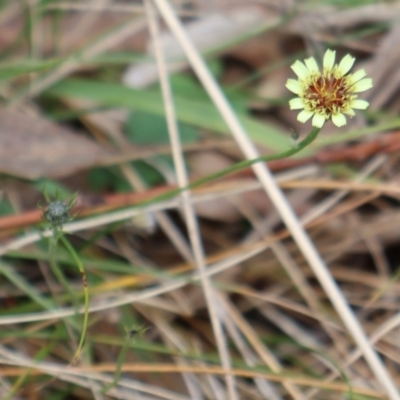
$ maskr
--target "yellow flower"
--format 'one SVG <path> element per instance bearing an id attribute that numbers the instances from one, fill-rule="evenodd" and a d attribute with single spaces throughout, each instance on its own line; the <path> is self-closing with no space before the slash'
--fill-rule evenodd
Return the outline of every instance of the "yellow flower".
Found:
<path id="1" fill-rule="evenodd" d="M 303 109 L 299 114 L 297 118 L 300 122 L 304 123 L 312 117 L 312 125 L 321 128 L 327 119 L 331 119 L 336 126 L 340 127 L 346 124 L 346 120 L 345 113 L 351 117 L 355 114 L 353 109 L 366 109 L 369 105 L 368 101 L 357 99 L 357 93 L 365 91 L 369 89 L 373 86 L 371 78 L 363 78 L 367 75 L 363 69 L 358 71 L 353 74 L 347 74 L 354 64 L 355 58 L 347 54 L 339 64 L 335 64 L 335 51 L 327 49 L 323 59 L 323 68 L 321 72 L 314 58 L 308 58 L 304 62 L 296 61 L 291 67 L 298 77 L 298 80 L 288 79 L 286 87 L 292 92 L 299 96 L 289 101 L 290 109 Z"/>

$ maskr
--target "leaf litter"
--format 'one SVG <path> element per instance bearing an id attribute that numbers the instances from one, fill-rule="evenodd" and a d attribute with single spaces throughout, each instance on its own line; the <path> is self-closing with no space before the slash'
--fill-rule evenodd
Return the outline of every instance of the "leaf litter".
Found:
<path id="1" fill-rule="evenodd" d="M 395 381 L 399 382 L 400 349 L 398 345 L 399 261 L 399 195 L 388 190 L 399 185 L 398 129 L 400 122 L 398 48 L 400 8 L 398 2 L 306 2 L 252 1 L 256 21 L 265 20 L 269 29 L 235 28 L 233 18 L 230 23 L 232 43 L 217 42 L 204 45 L 204 53 L 221 45 L 207 60 L 232 100 L 237 95 L 249 121 L 281 134 L 280 146 L 296 145 L 290 142 L 290 129 L 303 133 L 307 130 L 286 107 L 289 94 L 279 85 L 290 77 L 293 58 L 321 57 L 326 48 L 335 48 L 341 57 L 349 53 L 357 57 L 356 69 L 364 68 L 375 83 L 366 97 L 372 106 L 365 113 L 350 120 L 348 131 L 369 131 L 353 139 L 327 122 L 320 136 L 320 143 L 333 143 L 320 148 L 317 144 L 293 159 L 275 161 L 271 164 L 292 186 L 285 191 L 297 214 L 307 222 L 307 230 Z M 208 266 L 226 262 L 231 267 L 213 278 L 220 310 L 236 376 L 238 398 L 342 399 L 352 391 L 353 398 L 385 398 L 382 390 L 360 356 L 276 212 L 261 191 L 246 189 L 249 182 L 257 183 L 251 171 L 246 170 L 193 192 L 208 200 L 196 206 Z M 96 368 L 103 369 L 98 382 L 114 383 L 107 396 L 123 396 L 150 393 L 159 398 L 223 398 L 223 383 L 215 372 L 216 348 L 201 288 L 188 274 L 193 268 L 176 248 L 187 245 L 187 233 L 178 207 L 154 232 L 137 229 L 134 221 L 82 231 L 70 237 L 85 265 L 92 305 L 100 306 L 136 293 L 142 294 L 180 279 L 189 279 L 184 287 L 89 315 L 89 325 L 84 352 L 87 369 L 80 373 L 89 378 Z M 135 141 L 135 123 L 127 136 L 125 113 L 96 113 L 80 116 L 88 98 L 59 97 L 75 117 L 68 123 L 56 123 L 46 118 L 47 85 L 38 86 L 30 100 L 41 113 L 27 107 L 28 95 L 19 96 L 19 109 L 4 108 L 0 113 L 0 168 L 3 184 L 2 205 L 20 219 L 18 226 L 0 217 L 1 239 L 9 242 L 15 239 L 22 228 L 35 227 L 23 205 L 27 197 L 37 198 L 37 189 L 32 184 L 23 194 L 11 189 L 10 181 L 47 179 L 85 198 L 83 217 L 100 204 L 105 214 L 129 203 L 137 179 L 149 185 L 140 192 L 140 201 L 151 199 L 157 191 L 175 186 L 170 160 L 162 143 L 144 148 Z M 79 22 L 79 31 L 98 40 L 97 54 L 107 55 L 111 51 L 140 53 L 143 60 L 124 71 L 146 72 L 145 65 L 152 65 L 147 29 L 136 29 L 128 42 L 116 32 L 128 20 L 118 1 L 103 2 L 103 12 L 63 9 L 58 33 L 51 35 L 51 26 L 43 18 L 54 18 L 54 8 L 40 11 L 34 29 L 47 32 L 45 44 L 35 34 L 37 57 L 76 55 L 87 45 L 80 35 L 72 35 L 60 48 L 72 23 Z M 63 331 L 57 319 L 42 328 L 34 323 L 6 325 L 2 338 L 19 356 L 11 355 L 3 345 L 0 349 L 3 379 L 14 385 L 14 376 L 22 371 L 21 357 L 32 357 L 44 343 L 62 338 L 62 350 L 51 349 L 33 370 L 57 376 L 46 386 L 32 374 L 27 385 L 18 389 L 21 395 L 39 388 L 42 397 L 57 389 L 61 394 L 72 375 L 51 372 L 49 361 L 69 366 L 79 331 Z M 186 157 L 192 180 L 242 159 L 240 149 L 199 117 L 194 125 L 196 146 L 187 147 Z M 46 258 L 39 243 L 7 254 L 6 262 L 45 297 L 56 293 L 60 311 L 73 303 L 55 277 L 46 272 Z M 191 19 L 210 30 L 208 35 L 223 39 L 217 29 L 226 29 L 226 16 L 248 13 L 250 8 L 237 1 L 204 2 L 188 1 L 185 8 L 176 8 L 189 26 Z M 68 76 L 117 83 L 123 79 L 123 68 L 106 63 L 90 66 L 77 61 L 73 66 L 49 76 L 67 88 Z M 9 315 L 19 315 L 19 304 L 30 312 L 38 308 L 26 293 L 6 279 L 0 285 L 0 295 Z M 31 74 L 10 75 L 0 88 L 3 96 L 12 99 L 30 80 L 47 76 L 39 68 Z M 14 23 L 12 32 L 22 30 L 24 18 L 9 1 L 9 13 L 0 22 L 0 35 Z M 97 398 L 96 387 L 76 379 L 71 388 L 77 398 Z M 79 279 L 67 255 L 61 252 L 55 257 L 66 269 L 72 284 L 79 288 Z M 7 35 L 2 47 L 28 60 L 27 46 L 10 47 L 18 38 Z M 144 334 L 127 343 L 124 331 L 130 326 L 145 326 Z M 267 141 L 255 140 L 263 155 L 276 151 Z M 91 108 L 107 106 L 100 96 L 89 97 Z M 151 103 L 141 117 L 141 126 L 152 119 Z M 157 81 L 157 74 L 139 79 L 142 87 Z M 126 110 L 116 95 L 113 108 Z M 142 7 L 133 12 L 146 23 Z M 269 376 L 264 367 L 273 365 L 276 373 Z M 101 180 L 94 190 L 93 170 Z M 231 195 L 232 185 L 244 192 Z M 184 69 L 180 73 L 193 79 L 191 72 Z M 200 365 L 208 375 L 197 374 Z M 27 216 L 27 225 L 20 223 Z"/>

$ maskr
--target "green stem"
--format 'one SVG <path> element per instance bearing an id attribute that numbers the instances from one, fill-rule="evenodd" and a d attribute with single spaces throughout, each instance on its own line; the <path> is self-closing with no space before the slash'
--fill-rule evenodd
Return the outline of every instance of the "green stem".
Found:
<path id="1" fill-rule="evenodd" d="M 113 380 L 100 391 L 105 394 L 106 393 L 111 389 L 117 385 L 120 379 L 122 371 L 122 366 L 125 360 L 127 353 L 129 349 L 129 345 L 132 339 L 129 334 L 125 342 L 122 347 L 117 360 L 117 365 Z"/>
<path id="2" fill-rule="evenodd" d="M 318 135 L 321 129 L 314 127 L 306 137 L 296 145 L 289 149 L 280 153 L 264 156 L 249 160 L 239 162 L 230 167 L 206 176 L 195 181 L 183 187 L 169 191 L 150 200 L 140 204 L 142 206 L 147 205 L 161 201 L 170 199 L 176 196 L 186 190 L 193 189 L 211 181 L 215 180 L 253 165 L 260 162 L 267 162 L 292 156 L 298 153 L 314 141 Z"/>
<path id="3" fill-rule="evenodd" d="M 64 275 L 58 264 L 55 250 L 60 237 L 63 235 L 62 231 L 55 229 L 54 234 L 52 238 L 50 238 L 49 257 L 49 262 L 53 273 L 58 280 L 63 286 L 66 290 L 70 296 L 75 308 L 78 309 L 79 307 L 78 300 L 77 300 L 72 287 L 67 280 Z"/>
<path id="4" fill-rule="evenodd" d="M 246 168 L 259 162 L 267 162 L 279 159 L 287 158 L 301 151 L 302 150 L 315 140 L 319 133 L 322 128 L 313 128 L 311 131 L 301 142 L 289 149 L 280 153 L 264 156 L 259 157 L 254 159 L 242 161 L 237 163 L 232 166 L 215 173 L 208 176 L 195 181 L 190 184 L 185 188 L 183 190 L 192 188 L 197 187 L 203 184 L 213 180 L 218 179 L 231 173 L 233 173 L 245 168 Z"/>
<path id="5" fill-rule="evenodd" d="M 89 309 L 89 292 L 87 282 L 87 278 L 81 261 L 79 257 L 75 251 L 73 247 L 65 237 L 64 235 L 60 235 L 59 239 L 70 253 L 77 265 L 81 276 L 84 288 L 84 315 L 82 329 L 79 344 L 71 364 L 74 364 L 78 359 L 82 349 L 86 335 L 88 325 Z"/>

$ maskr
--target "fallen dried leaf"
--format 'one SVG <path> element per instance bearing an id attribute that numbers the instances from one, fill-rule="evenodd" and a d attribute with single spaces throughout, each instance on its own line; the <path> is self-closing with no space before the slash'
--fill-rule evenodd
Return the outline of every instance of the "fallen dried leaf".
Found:
<path id="1" fill-rule="evenodd" d="M 16 110 L 0 110 L 0 172 L 18 177 L 32 180 L 47 177 L 62 177 L 83 169 L 98 165 L 105 158 L 114 152 L 100 146 L 95 142 L 78 134 L 69 128 L 58 125 L 42 117 L 30 115 Z"/>

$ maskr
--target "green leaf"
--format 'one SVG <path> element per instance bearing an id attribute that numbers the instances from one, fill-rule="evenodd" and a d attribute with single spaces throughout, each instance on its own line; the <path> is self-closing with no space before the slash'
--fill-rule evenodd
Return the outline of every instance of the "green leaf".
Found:
<path id="1" fill-rule="evenodd" d="M 166 120 L 164 116 L 155 115 L 145 111 L 138 110 L 130 113 L 126 126 L 126 131 L 128 136 L 133 143 L 140 145 L 167 144 L 169 143 L 169 135 Z M 194 142 L 198 139 L 197 131 L 193 126 L 183 123 L 178 123 L 179 134 L 183 143 L 189 143 Z"/>
<path id="2" fill-rule="evenodd" d="M 62 59 L 38 60 L 25 59 L 10 63 L 0 63 L 0 78 L 4 80 L 10 79 L 16 77 L 30 73 L 35 72 L 41 72 L 49 70 L 52 68 L 55 68 L 62 63 Z"/>
<path id="3" fill-rule="evenodd" d="M 103 105 L 128 108 L 134 110 L 138 110 L 161 116 L 165 114 L 162 98 L 158 90 L 151 89 L 145 90 L 136 90 L 128 88 L 116 83 L 106 83 L 83 80 L 66 80 L 55 85 L 46 92 L 47 95 L 58 98 L 63 97 L 73 97 L 94 100 Z M 174 95 L 174 99 L 176 107 L 178 120 L 187 124 L 225 134 L 230 133 L 229 129 L 215 107 L 209 99 L 205 100 Z M 245 129 L 254 141 L 275 151 L 279 151 L 287 149 L 291 146 L 289 138 L 277 129 L 260 122 L 253 117 L 240 113 L 236 113 Z"/>

